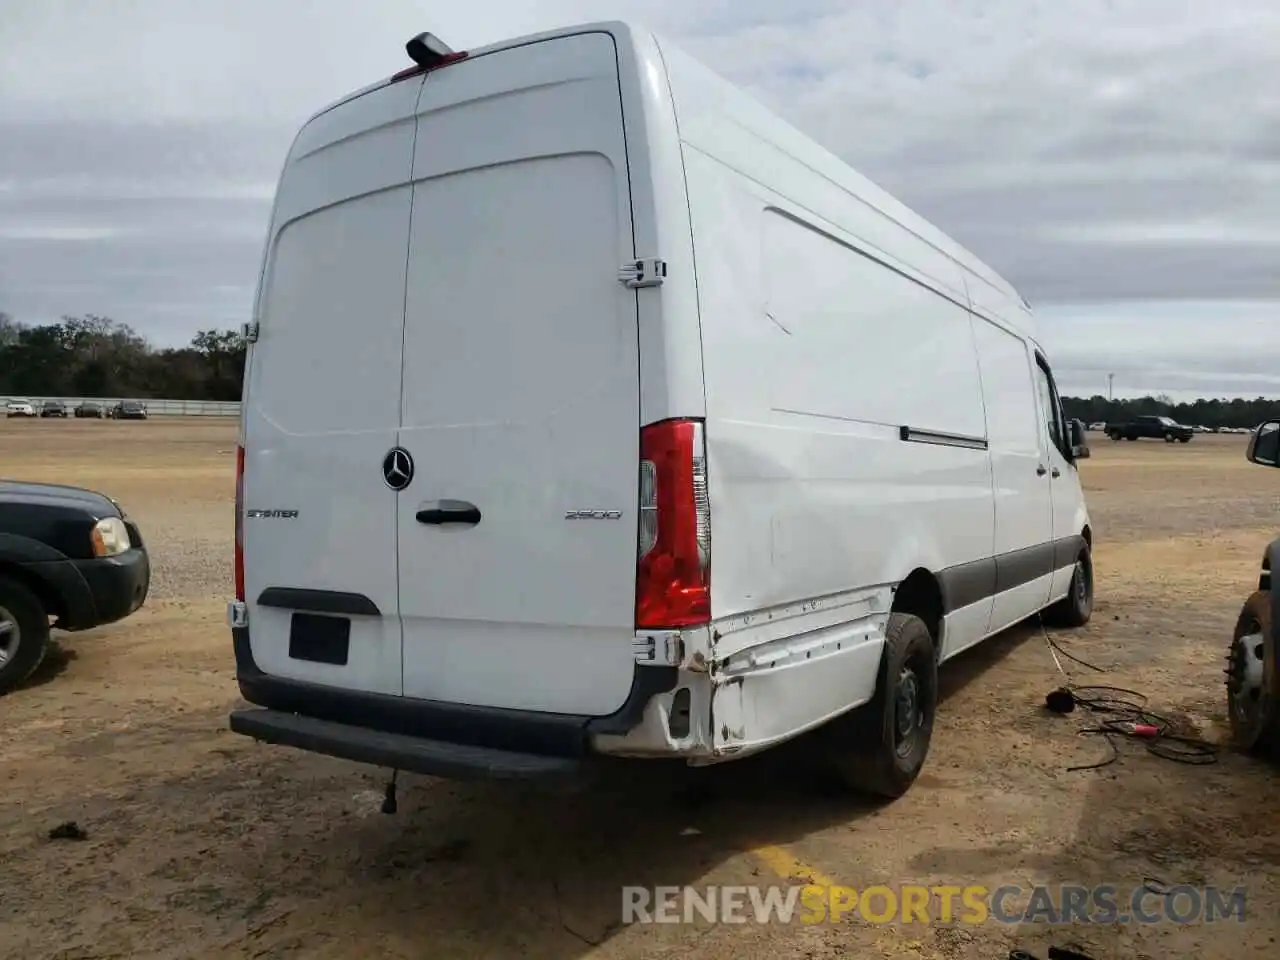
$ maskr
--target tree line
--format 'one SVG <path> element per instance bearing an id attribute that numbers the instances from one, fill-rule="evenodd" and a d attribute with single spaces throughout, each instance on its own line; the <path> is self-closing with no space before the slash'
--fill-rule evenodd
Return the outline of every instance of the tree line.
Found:
<path id="1" fill-rule="evenodd" d="M 213 329 L 199 331 L 186 347 L 157 349 L 129 326 L 103 316 L 63 317 L 59 322 L 41 325 L 26 325 L 0 311 L 0 396 L 135 398 L 232 401 L 240 399 L 246 347 L 239 332 Z"/>
<path id="2" fill-rule="evenodd" d="M 1063 412 L 1068 419 L 1079 419 L 1088 424 L 1099 422 L 1126 422 L 1138 416 L 1166 416 L 1182 424 L 1211 428 L 1234 427 L 1252 428 L 1267 420 L 1280 418 L 1280 398 L 1232 399 L 1198 399 L 1192 402 L 1176 403 L 1166 396 L 1109 400 L 1100 394 L 1088 398 L 1062 397 Z"/>
<path id="3" fill-rule="evenodd" d="M 157 349 L 127 325 L 102 316 L 63 317 L 57 324 L 27 325 L 0 311 L 0 396 L 139 398 L 233 401 L 240 399 L 246 346 L 238 331 L 210 329 L 198 332 L 186 347 Z M 1280 418 L 1280 399 L 1199 399 L 1189 403 L 1176 403 L 1166 396 L 1111 400 L 1097 394 L 1089 398 L 1062 397 L 1064 413 L 1087 423 L 1125 421 L 1140 415 L 1166 415 L 1182 423 L 1207 427 L 1252 427 L 1271 418 Z"/>

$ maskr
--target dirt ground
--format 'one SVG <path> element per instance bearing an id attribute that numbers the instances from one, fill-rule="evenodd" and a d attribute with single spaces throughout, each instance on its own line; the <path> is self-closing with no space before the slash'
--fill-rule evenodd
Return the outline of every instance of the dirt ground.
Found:
<path id="1" fill-rule="evenodd" d="M 729 960 L 844 957 L 1003 958 L 1016 946 L 1044 958 L 1049 945 L 1075 942 L 1096 958 L 1239 958 L 1280 956 L 1280 772 L 1226 751 L 1209 767 L 1170 763 L 1125 741 L 1118 761 L 1097 771 L 1066 770 L 1107 758 L 1106 742 L 1079 734 L 1090 718 L 1054 716 L 1041 709 L 1045 693 L 1062 682 L 1039 628 L 1012 630 L 944 667 L 945 699 L 925 773 L 906 798 L 879 809 L 849 799 L 806 774 L 791 751 L 701 772 L 654 770 L 573 797 L 404 776 L 398 816 L 379 813 L 381 776 L 372 769 L 251 742 L 226 731 L 226 715 L 239 702 L 223 608 L 231 587 L 234 424 L 214 421 L 155 420 L 147 423 L 8 421 L 0 425 L 0 476 L 88 485 L 113 494 L 142 525 L 156 569 L 152 596 L 136 617 L 109 628 L 59 638 L 59 649 L 28 687 L 0 700 L 0 956 L 17 958 L 196 957 L 631 958 L 694 955 Z M 1085 630 L 1055 635 L 1066 650 L 1107 670 L 1098 675 L 1065 661 L 1076 681 L 1136 688 L 1185 729 L 1218 743 L 1226 736 L 1221 663 L 1238 610 L 1256 583 L 1262 550 L 1280 524 L 1280 474 L 1244 462 L 1244 436 L 1198 436 L 1189 446 L 1092 440 L 1095 456 L 1081 466 L 1096 529 L 1099 600 Z M 1146 880 L 1247 889 L 1245 922 L 1085 926 L 836 923 L 620 925 L 621 886 L 802 883 L 806 878 L 862 888 L 878 884 L 1112 884 L 1123 898 Z M 48 830 L 68 820 L 88 831 L 82 842 L 49 840 Z"/>

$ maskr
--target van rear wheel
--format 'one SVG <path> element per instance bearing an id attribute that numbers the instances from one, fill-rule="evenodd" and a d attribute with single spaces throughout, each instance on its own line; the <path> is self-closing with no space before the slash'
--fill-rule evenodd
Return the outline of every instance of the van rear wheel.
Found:
<path id="1" fill-rule="evenodd" d="M 922 619 L 906 613 L 892 613 L 888 621 L 876 692 L 870 703 L 831 722 L 831 758 L 841 779 L 857 792 L 894 800 L 906 793 L 919 774 L 927 757 L 936 711 L 938 688 L 938 667 L 934 639 Z"/>

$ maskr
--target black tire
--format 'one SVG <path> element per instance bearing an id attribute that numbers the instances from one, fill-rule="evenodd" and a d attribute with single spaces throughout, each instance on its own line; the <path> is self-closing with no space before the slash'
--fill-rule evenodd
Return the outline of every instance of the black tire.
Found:
<path id="1" fill-rule="evenodd" d="M 47 612 L 39 599 L 22 583 L 0 575 L 0 625 L 11 624 L 5 634 L 0 634 L 0 649 L 9 643 L 16 632 L 16 645 L 7 655 L 0 653 L 0 695 L 10 692 L 28 679 L 45 657 L 49 643 L 49 621 Z"/>
<path id="2" fill-rule="evenodd" d="M 1227 659 L 1228 713 L 1233 745 L 1242 750 L 1256 755 L 1280 757 L 1280 679 L 1272 617 L 1272 598 L 1269 591 L 1256 591 L 1244 604 L 1237 621 Z M 1247 676 L 1245 660 L 1251 658 L 1260 660 L 1261 678 L 1251 697 L 1242 682 Z M 1261 651 L 1255 645 L 1247 651 L 1240 640 L 1262 633 Z"/>
<path id="3" fill-rule="evenodd" d="M 889 618 L 875 694 L 870 703 L 831 722 L 829 753 L 838 776 L 855 791 L 886 799 L 895 799 L 905 794 L 919 774 L 927 757 L 936 711 L 938 691 L 938 670 L 936 644 L 928 628 L 920 618 L 906 613 L 892 613 Z M 906 708 L 912 729 L 904 736 L 899 727 L 899 704 Z"/>
<path id="4" fill-rule="evenodd" d="M 1081 550 L 1076 560 L 1075 568 L 1067 596 L 1060 600 L 1046 611 L 1046 619 L 1056 626 L 1071 628 L 1079 628 L 1088 623 L 1091 618 L 1094 601 L 1094 570 L 1092 566 L 1091 549 L 1086 545 Z"/>

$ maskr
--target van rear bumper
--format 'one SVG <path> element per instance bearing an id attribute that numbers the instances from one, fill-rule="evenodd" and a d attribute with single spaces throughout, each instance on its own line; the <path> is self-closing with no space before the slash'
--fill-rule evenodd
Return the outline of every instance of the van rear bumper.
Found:
<path id="1" fill-rule="evenodd" d="M 264 742 L 292 747 L 339 758 L 403 771 L 457 779 L 510 779 L 523 780 L 576 779 L 583 771 L 583 763 L 577 759 L 512 752 L 425 739 L 421 737 L 386 732 L 267 709 L 234 711 L 230 716 L 230 730 Z"/>
<path id="2" fill-rule="evenodd" d="M 603 717 L 551 714 L 435 702 L 349 691 L 264 674 L 253 657 L 248 628 L 232 628 L 238 682 L 242 698 L 262 709 L 235 711 L 231 716 L 231 730 L 263 741 L 296 747 L 359 762 L 452 778 L 560 778 L 599 756 L 590 747 L 594 735 L 624 736 L 645 721 L 645 707 L 654 696 L 671 691 L 678 681 L 677 667 L 637 664 L 629 697 L 616 713 Z"/>

